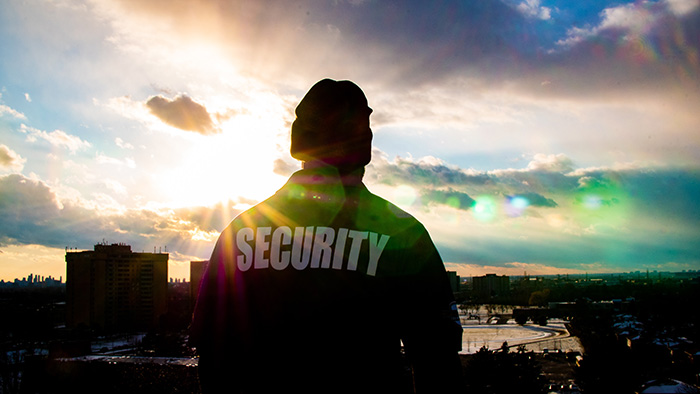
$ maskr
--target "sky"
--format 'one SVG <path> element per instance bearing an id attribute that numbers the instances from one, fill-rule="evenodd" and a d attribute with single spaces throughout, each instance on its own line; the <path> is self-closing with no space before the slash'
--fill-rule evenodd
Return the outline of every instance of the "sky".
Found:
<path id="1" fill-rule="evenodd" d="M 611 1 L 519 0 L 463 1 L 319 0 L 283 1 L 85 0 L 24 0 L 0 4 L 0 280 L 10 281 L 30 274 L 65 278 L 65 250 L 91 250 L 96 243 L 126 243 L 136 252 L 168 251 L 170 277 L 189 278 L 189 261 L 208 258 L 219 232 L 239 213 L 274 193 L 301 164 L 289 155 L 289 133 L 297 103 L 314 83 L 324 78 L 354 81 L 363 89 L 374 112 L 370 119 L 374 134 L 372 163 L 367 167 L 365 182 L 371 191 L 399 205 L 425 224 L 449 269 L 465 277 L 487 274 L 524 275 L 700 270 L 700 0 Z"/>

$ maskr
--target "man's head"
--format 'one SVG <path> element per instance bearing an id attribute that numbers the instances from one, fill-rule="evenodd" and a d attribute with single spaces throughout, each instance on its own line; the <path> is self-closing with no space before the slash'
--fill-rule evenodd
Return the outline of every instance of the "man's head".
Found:
<path id="1" fill-rule="evenodd" d="M 351 81 L 339 81 L 325 79 L 316 83 L 307 93 L 295 110 L 296 118 L 292 126 L 291 137 L 291 154 L 294 158 L 306 162 L 320 161 L 343 170 L 353 170 L 363 167 L 369 163 L 371 158 L 371 150 L 372 132 L 369 126 L 369 116 L 373 110 L 368 106 L 366 97 L 360 88 Z"/>

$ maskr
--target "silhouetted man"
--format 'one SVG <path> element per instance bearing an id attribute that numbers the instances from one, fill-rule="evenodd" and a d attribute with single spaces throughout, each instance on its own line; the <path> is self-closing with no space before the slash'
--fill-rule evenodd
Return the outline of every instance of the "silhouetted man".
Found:
<path id="1" fill-rule="evenodd" d="M 365 166 L 370 162 L 372 134 L 369 123 L 370 108 L 361 89 L 352 82 L 325 79 L 316 83 L 299 103 L 291 134 L 291 156 L 303 162 L 303 169 L 293 174 L 285 185 L 271 197 L 235 218 L 219 237 L 204 276 L 192 324 L 191 341 L 200 355 L 200 380 L 204 392 L 390 393 L 415 391 L 428 393 L 451 392 L 461 388 L 460 350 L 462 329 L 443 263 L 424 226 L 400 208 L 369 192 L 362 182 Z M 401 351 L 402 342 L 411 368 L 407 370 Z"/>

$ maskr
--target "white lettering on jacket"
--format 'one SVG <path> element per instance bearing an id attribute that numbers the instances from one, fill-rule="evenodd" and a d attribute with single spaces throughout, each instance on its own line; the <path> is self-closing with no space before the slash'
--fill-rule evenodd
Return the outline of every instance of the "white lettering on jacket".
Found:
<path id="1" fill-rule="evenodd" d="M 352 230 L 345 228 L 339 228 L 336 234 L 335 228 L 316 226 L 290 228 L 286 226 L 279 226 L 272 231 L 272 227 L 242 228 L 236 234 L 237 255 L 236 260 L 237 266 L 240 271 L 246 271 L 250 269 L 264 269 L 271 268 L 277 270 L 287 269 L 290 265 L 297 270 L 303 270 L 309 268 L 335 269 L 342 270 L 345 263 L 345 270 L 353 271 L 357 270 L 363 244 L 368 243 L 367 275 L 375 276 L 379 259 L 389 240 L 390 236 L 373 232 Z M 346 255 L 346 248 L 350 249 Z"/>

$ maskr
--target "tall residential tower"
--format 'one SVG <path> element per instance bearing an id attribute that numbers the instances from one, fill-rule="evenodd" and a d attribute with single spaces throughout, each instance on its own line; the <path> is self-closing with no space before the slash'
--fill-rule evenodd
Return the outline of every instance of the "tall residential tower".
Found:
<path id="1" fill-rule="evenodd" d="M 99 330 L 116 331 L 147 330 L 157 327 L 159 318 L 167 312 L 167 279 L 168 253 L 133 253 L 129 245 L 121 244 L 99 244 L 94 246 L 94 251 L 66 252 L 66 290 L 67 312 L 66 321 L 69 328 L 83 326 Z"/>

